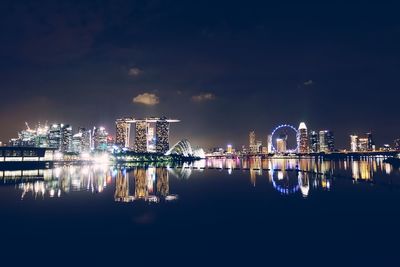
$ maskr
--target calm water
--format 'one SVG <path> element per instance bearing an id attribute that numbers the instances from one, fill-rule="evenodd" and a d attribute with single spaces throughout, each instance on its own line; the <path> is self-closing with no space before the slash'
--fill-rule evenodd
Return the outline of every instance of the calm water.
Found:
<path id="1" fill-rule="evenodd" d="M 0 252 L 3 258 L 9 260 L 15 265 L 37 264 L 41 265 L 122 264 L 132 266 L 140 264 L 155 265 L 247 265 L 255 263 L 265 266 L 324 266 L 328 265 L 355 266 L 399 266 L 400 216 L 400 171 L 384 163 L 382 159 L 368 159 L 356 161 L 274 160 L 263 160 L 255 158 L 248 160 L 216 159 L 178 166 L 62 166 L 49 170 L 0 172 L 0 205 L 2 234 Z"/>

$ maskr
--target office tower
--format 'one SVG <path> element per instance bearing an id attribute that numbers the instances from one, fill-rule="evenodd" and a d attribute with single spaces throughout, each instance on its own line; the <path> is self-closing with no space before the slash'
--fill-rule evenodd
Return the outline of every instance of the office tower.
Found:
<path id="1" fill-rule="evenodd" d="M 156 145 L 157 145 L 156 140 L 156 123 L 152 122 L 148 122 L 147 125 L 147 138 L 146 136 L 147 142 L 147 152 L 148 152 L 152 153 L 157 152 Z M 167 150 L 168 152 L 169 146 L 169 141 Z M 159 151 L 161 152 L 159 153 L 164 153 L 167 151 L 163 152 Z M 168 137 L 167 140 L 169 139 Z M 161 148 L 160 150 L 162 150 Z"/>
<path id="2" fill-rule="evenodd" d="M 126 148 L 130 146 L 130 134 L 131 122 L 134 120 L 131 118 L 124 118 L 120 119 L 116 119 L 116 136 L 115 143 L 117 146 Z"/>
<path id="3" fill-rule="evenodd" d="M 92 137 L 93 143 L 93 147 L 95 150 L 99 150 L 103 151 L 107 150 L 107 146 L 108 142 L 107 143 L 108 134 L 104 127 L 98 127 L 100 128 L 94 127 L 93 132 L 93 139 Z"/>
<path id="4" fill-rule="evenodd" d="M 63 125 L 62 123 L 61 128 L 61 144 L 60 151 L 63 152 L 67 152 L 71 151 L 72 141 L 72 127 L 69 125 Z"/>
<path id="5" fill-rule="evenodd" d="M 79 133 L 83 134 L 82 135 L 81 146 L 81 152 L 90 152 L 91 148 L 91 139 L 92 137 L 91 130 L 87 130 L 86 128 L 79 128 L 78 134 Z"/>
<path id="6" fill-rule="evenodd" d="M 229 144 L 227 146 L 227 154 L 232 154 L 232 146 L 233 145 Z"/>
<path id="7" fill-rule="evenodd" d="M 72 147 L 71 151 L 75 153 L 81 153 L 82 151 L 83 135 L 82 133 L 78 133 L 74 135 L 73 134 L 72 141 Z"/>
<path id="8" fill-rule="evenodd" d="M 358 137 L 357 135 L 350 135 L 350 147 L 352 152 L 357 152 L 359 148 Z"/>
<path id="9" fill-rule="evenodd" d="M 320 152 L 333 152 L 334 150 L 334 136 L 332 131 L 328 130 L 321 130 L 319 133 L 319 140 L 320 148 Z"/>
<path id="10" fill-rule="evenodd" d="M 48 140 L 49 144 L 48 142 L 50 148 L 60 149 L 61 147 L 61 127 L 64 127 L 64 125 L 60 124 L 54 124 L 50 126 Z"/>
<path id="11" fill-rule="evenodd" d="M 262 151 L 262 141 L 257 141 L 256 143 L 256 147 L 257 153 L 261 153 Z"/>
<path id="12" fill-rule="evenodd" d="M 299 126 L 297 136 L 298 148 L 298 152 L 301 153 L 308 153 L 309 151 L 309 145 L 307 128 L 305 123 L 303 122 L 301 122 Z"/>
<path id="13" fill-rule="evenodd" d="M 358 138 L 358 151 L 364 152 L 369 151 L 369 139 L 366 137 L 362 138 Z"/>
<path id="14" fill-rule="evenodd" d="M 395 150 L 400 151 L 400 139 L 396 139 L 395 141 L 394 139 L 394 146 Z"/>
<path id="15" fill-rule="evenodd" d="M 249 136 L 249 150 L 251 154 L 256 154 L 258 150 L 257 147 L 256 140 L 256 136 L 254 131 L 250 131 Z"/>
<path id="16" fill-rule="evenodd" d="M 273 153 L 272 144 L 272 135 L 268 135 L 267 140 L 267 153 Z"/>
<path id="17" fill-rule="evenodd" d="M 135 125 L 135 138 L 134 147 L 136 152 L 141 153 L 146 153 L 147 151 L 147 122 L 145 121 L 137 121 Z"/>
<path id="18" fill-rule="evenodd" d="M 287 149 L 286 142 L 286 138 L 279 137 L 281 138 L 277 138 L 276 141 L 277 142 L 276 147 L 278 153 L 285 153 Z"/>
<path id="19" fill-rule="evenodd" d="M 311 131 L 309 135 L 309 144 L 310 152 L 316 153 L 319 152 L 320 149 L 319 144 L 319 137 L 318 132 L 314 131 Z"/>
<path id="20" fill-rule="evenodd" d="M 367 150 L 370 151 L 375 151 L 375 143 L 373 139 L 372 133 L 367 133 L 366 136 L 368 140 Z"/>
<path id="21" fill-rule="evenodd" d="M 159 153 L 166 153 L 169 149 L 169 130 L 170 122 L 166 117 L 162 117 L 156 121 L 156 152 Z"/>

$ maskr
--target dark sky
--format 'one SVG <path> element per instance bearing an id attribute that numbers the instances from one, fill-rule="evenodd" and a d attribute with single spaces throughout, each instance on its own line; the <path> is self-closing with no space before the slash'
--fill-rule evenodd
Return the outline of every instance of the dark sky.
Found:
<path id="1" fill-rule="evenodd" d="M 400 136 L 399 104 L 400 96 L 400 4 L 390 3 L 368 4 L 364 1 L 333 1 L 329 4 L 318 1 L 298 4 L 282 1 L 148 1 L 60 1 L 0 1 L 0 88 L 2 101 L 0 107 L 0 140 L 6 141 L 23 128 L 25 120 L 33 126 L 39 121 L 71 123 L 74 127 L 104 125 L 114 134 L 114 119 L 124 116 L 144 117 L 165 115 L 183 120 L 172 127 L 172 142 L 185 137 L 204 148 L 230 143 L 239 146 L 248 142 L 248 130 L 255 129 L 258 138 L 266 142 L 267 134 L 279 123 L 290 123 L 297 127 L 300 121 L 305 121 L 309 129 L 330 129 L 335 131 L 338 147 L 349 147 L 349 134 L 373 131 L 378 145 L 389 143 Z"/>

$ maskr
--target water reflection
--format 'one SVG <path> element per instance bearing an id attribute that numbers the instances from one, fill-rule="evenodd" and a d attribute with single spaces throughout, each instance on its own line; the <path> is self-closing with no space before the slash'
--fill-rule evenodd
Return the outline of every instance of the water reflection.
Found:
<path id="1" fill-rule="evenodd" d="M 93 194 L 101 193 L 107 189 L 112 190 L 115 202 L 127 202 L 142 201 L 154 203 L 176 200 L 178 196 L 177 192 L 171 193 L 170 179 L 190 179 L 194 174 L 211 175 L 216 171 L 229 176 L 235 174 L 249 177 L 249 185 L 256 188 L 258 183 L 269 182 L 277 192 L 283 195 L 297 194 L 307 198 L 315 190 L 331 190 L 336 179 L 352 179 L 353 183 L 383 181 L 387 180 L 391 183 L 396 183 L 397 179 L 392 179 L 394 174 L 398 176 L 399 170 L 383 162 L 383 158 L 367 158 L 359 160 L 348 159 L 339 161 L 325 161 L 321 159 L 262 159 L 258 157 L 244 159 L 212 159 L 183 164 L 176 166 L 160 165 L 108 166 L 96 165 L 74 166 L 61 166 L 53 169 L 43 170 L 13 171 L 0 171 L 0 178 L 4 184 L 15 184 L 17 188 L 21 190 L 21 199 L 31 196 L 35 199 L 49 197 L 61 197 L 71 192 L 78 191 L 85 191 Z"/>

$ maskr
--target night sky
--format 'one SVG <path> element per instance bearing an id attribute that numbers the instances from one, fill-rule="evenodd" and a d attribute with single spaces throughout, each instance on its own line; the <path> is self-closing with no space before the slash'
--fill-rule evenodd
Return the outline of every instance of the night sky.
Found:
<path id="1" fill-rule="evenodd" d="M 71 123 L 74 127 L 84 126 L 105 125 L 113 135 L 115 118 L 127 116 L 139 117 L 164 115 L 183 120 L 171 128 L 171 142 L 187 137 L 193 143 L 207 148 L 231 143 L 237 147 L 248 143 L 248 131 L 254 129 L 258 138 L 265 143 L 269 132 L 278 124 L 287 123 L 297 126 L 300 121 L 305 121 L 309 129 L 332 129 L 335 133 L 338 147 L 349 148 L 349 134 L 373 131 L 378 146 L 400 137 L 399 109 L 400 89 L 400 4 L 366 4 L 367 1 L 346 1 L 327 4 L 323 1 L 293 4 L 281 1 L 168 1 L 0 1 L 0 90 L 1 94 L 0 117 L 0 140 L 5 142 L 23 128 L 26 120 L 32 127 L 39 121 Z"/>

